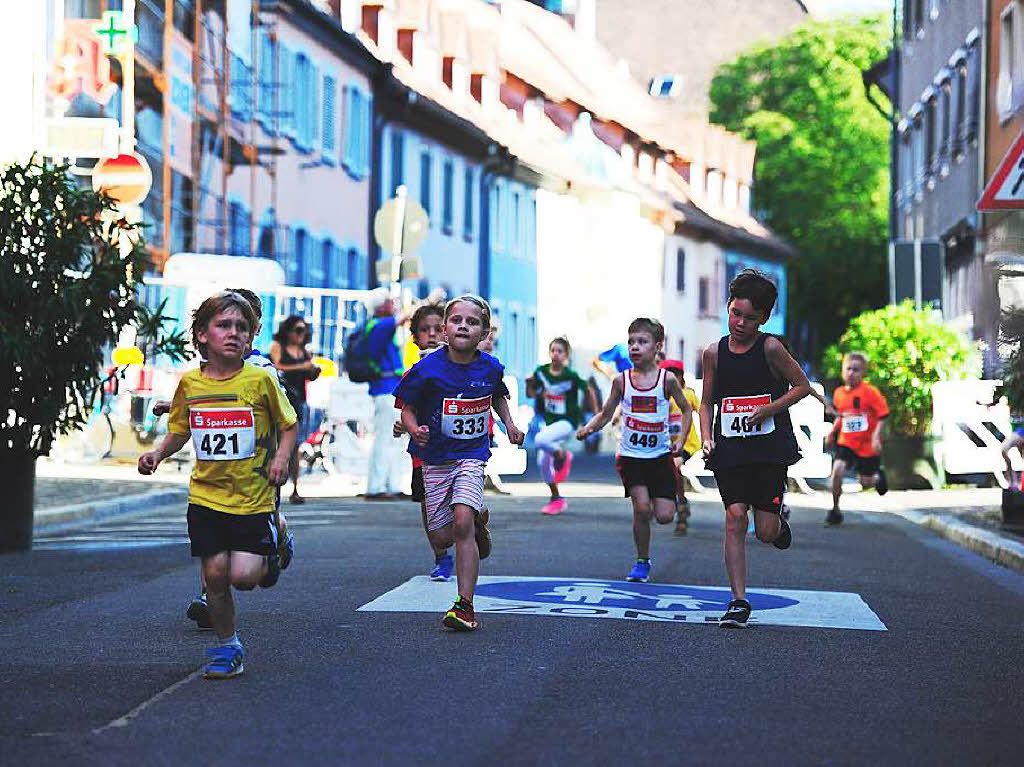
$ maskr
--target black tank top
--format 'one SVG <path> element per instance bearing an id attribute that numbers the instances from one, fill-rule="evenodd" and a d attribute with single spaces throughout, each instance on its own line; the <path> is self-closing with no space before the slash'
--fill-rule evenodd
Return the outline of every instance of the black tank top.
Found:
<path id="1" fill-rule="evenodd" d="M 286 395 L 293 407 L 300 410 L 306 399 L 306 391 L 305 387 L 308 376 L 306 370 L 292 370 L 281 373 L 284 379 Z M 305 363 L 311 356 L 306 349 L 301 357 L 294 357 L 288 353 L 286 345 L 281 344 L 281 364 L 288 365 Z"/>
<path id="2" fill-rule="evenodd" d="M 707 463 L 708 468 L 713 470 L 753 464 L 772 464 L 791 465 L 801 459 L 788 410 L 781 411 L 757 427 L 753 427 L 745 422 L 744 413 L 748 413 L 757 407 L 778 399 L 790 389 L 789 382 L 774 376 L 767 362 L 764 347 L 767 336 L 762 333 L 750 349 L 740 354 L 729 351 L 728 335 L 719 340 L 713 401 L 717 406 L 714 422 L 715 449 Z"/>

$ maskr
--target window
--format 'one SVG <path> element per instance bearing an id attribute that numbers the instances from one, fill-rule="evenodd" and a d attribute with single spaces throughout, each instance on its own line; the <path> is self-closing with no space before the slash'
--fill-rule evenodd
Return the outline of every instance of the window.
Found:
<path id="1" fill-rule="evenodd" d="M 506 335 L 508 341 L 507 352 L 508 358 L 512 364 L 513 369 L 517 368 L 517 362 L 519 354 L 519 340 L 518 336 L 519 330 L 519 313 L 514 311 L 509 313 L 509 320 Z"/>
<path id="2" fill-rule="evenodd" d="M 929 93 L 924 105 L 923 120 L 922 128 L 923 132 L 925 160 L 925 167 L 924 172 L 927 179 L 937 173 L 937 143 L 935 135 L 937 122 L 936 100 L 934 94 Z"/>
<path id="3" fill-rule="evenodd" d="M 1002 12 L 1000 22 L 999 54 L 1000 58 L 997 91 L 997 106 L 1000 119 L 1005 121 L 1024 105 L 1024 1 L 1014 0 Z"/>
<path id="4" fill-rule="evenodd" d="M 347 273 L 348 283 L 347 287 L 350 289 L 358 289 L 362 287 L 363 278 L 360 274 L 359 265 L 360 260 L 357 248 L 350 248 L 347 255 Z"/>
<path id="5" fill-rule="evenodd" d="M 296 147 L 307 152 L 312 150 L 317 133 L 317 123 L 319 118 L 318 97 L 318 71 L 305 53 L 299 53 L 295 60 L 294 114 L 294 136 Z"/>
<path id="6" fill-rule="evenodd" d="M 502 202 L 502 198 L 500 181 L 495 181 L 490 192 L 491 201 L 489 215 L 490 241 L 492 250 L 498 251 L 503 249 L 503 242 L 501 236 L 500 228 L 503 217 L 501 209 Z"/>
<path id="7" fill-rule="evenodd" d="M 321 150 L 323 160 L 332 165 L 337 164 L 338 159 L 337 122 L 337 101 L 336 97 L 337 87 L 336 78 L 330 74 L 323 74 L 323 89 L 322 100 L 323 104 Z"/>
<path id="8" fill-rule="evenodd" d="M 280 92 L 275 86 L 275 42 L 262 28 L 259 33 L 257 74 L 258 78 L 258 93 L 257 116 L 264 128 L 269 132 L 276 123 L 273 114 L 275 110 L 275 94 Z"/>
<path id="9" fill-rule="evenodd" d="M 266 258 L 275 258 L 275 254 L 276 248 L 274 238 L 274 230 L 271 223 L 265 223 L 261 226 L 257 249 L 257 255 Z"/>
<path id="10" fill-rule="evenodd" d="M 249 121 L 251 115 L 252 103 L 251 99 L 252 71 L 250 67 L 241 57 L 233 53 L 230 56 L 230 95 L 229 102 L 232 115 L 243 122 Z"/>
<path id="11" fill-rule="evenodd" d="M 295 137 L 296 105 L 294 75 L 295 62 L 294 57 L 290 49 L 282 43 L 279 47 L 278 55 L 279 67 L 279 81 L 277 85 L 278 101 L 278 112 L 276 116 L 281 134 L 291 137 Z"/>
<path id="12" fill-rule="evenodd" d="M 710 315 L 710 309 L 711 291 L 710 278 L 706 277 L 699 277 L 698 286 L 698 312 L 699 316 L 705 317 Z"/>
<path id="13" fill-rule="evenodd" d="M 330 267 L 332 259 L 333 243 L 330 239 L 326 238 L 319 245 L 318 252 L 313 254 L 307 279 L 309 287 L 323 288 L 330 287 Z"/>
<path id="14" fill-rule="evenodd" d="M 453 230 L 454 182 L 454 166 L 451 159 L 445 159 L 443 167 L 442 190 L 442 227 L 445 234 L 451 234 Z"/>
<path id="15" fill-rule="evenodd" d="M 913 166 L 912 127 L 904 123 L 900 131 L 899 150 L 899 192 L 905 205 L 909 205 L 913 197 Z"/>
<path id="16" fill-rule="evenodd" d="M 391 136 L 391 196 L 394 196 L 397 192 L 398 187 L 404 183 L 404 134 L 397 130 L 394 130 Z"/>
<path id="17" fill-rule="evenodd" d="M 940 118 L 939 147 L 940 171 L 943 176 L 947 175 L 949 171 L 949 159 L 952 153 L 951 144 L 951 126 L 952 94 L 951 82 L 952 72 L 947 68 L 944 72 L 940 88 Z"/>
<path id="18" fill-rule="evenodd" d="M 912 144 L 914 191 L 915 195 L 920 195 L 923 190 L 923 186 L 925 178 L 925 145 L 923 125 L 923 121 L 919 112 L 912 124 Z"/>
<path id="19" fill-rule="evenodd" d="M 464 174 L 464 185 L 463 236 L 466 241 L 472 241 L 474 234 L 474 170 L 470 167 L 466 167 Z"/>
<path id="20" fill-rule="evenodd" d="M 346 120 L 345 143 L 343 163 L 348 173 L 357 180 L 365 178 L 369 172 L 370 156 L 371 102 L 368 96 L 356 86 L 350 86 L 345 88 L 345 108 Z"/>
<path id="21" fill-rule="evenodd" d="M 229 251 L 233 255 L 249 255 L 249 217 L 245 206 L 238 202 L 230 202 L 228 212 Z"/>
<path id="22" fill-rule="evenodd" d="M 685 366 L 685 354 L 686 348 L 684 339 L 680 339 L 679 344 L 679 355 L 678 359 L 684 362 Z"/>
<path id="23" fill-rule="evenodd" d="M 964 127 L 965 141 L 973 146 L 977 143 L 978 135 L 980 114 L 981 68 L 981 53 L 980 38 L 976 37 L 968 43 L 966 108 L 967 112 Z"/>
<path id="24" fill-rule="evenodd" d="M 677 248 L 676 259 L 676 290 L 680 293 L 685 293 L 685 262 L 686 264 L 685 252 L 683 248 Z"/>
<path id="25" fill-rule="evenodd" d="M 420 203 L 430 218 L 432 211 L 432 157 L 429 149 L 425 149 L 421 154 L 420 159 Z"/>
<path id="26" fill-rule="evenodd" d="M 512 214 L 511 250 L 515 255 L 521 255 L 520 246 L 521 241 L 520 228 L 521 224 L 520 217 L 520 193 L 517 191 L 512 193 Z"/>
<path id="27" fill-rule="evenodd" d="M 288 261 L 286 266 L 287 284 L 294 286 L 300 286 L 305 285 L 306 276 L 305 271 L 309 261 L 311 241 L 308 233 L 303 227 L 295 228 L 294 237 L 294 244 L 292 256 Z"/>

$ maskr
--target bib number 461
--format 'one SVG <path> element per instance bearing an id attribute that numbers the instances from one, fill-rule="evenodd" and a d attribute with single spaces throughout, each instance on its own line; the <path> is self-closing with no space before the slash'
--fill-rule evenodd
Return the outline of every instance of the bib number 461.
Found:
<path id="1" fill-rule="evenodd" d="M 757 434 L 761 433 L 763 423 L 752 424 L 749 420 L 749 416 L 734 417 L 731 422 L 730 430 L 737 434 Z"/>

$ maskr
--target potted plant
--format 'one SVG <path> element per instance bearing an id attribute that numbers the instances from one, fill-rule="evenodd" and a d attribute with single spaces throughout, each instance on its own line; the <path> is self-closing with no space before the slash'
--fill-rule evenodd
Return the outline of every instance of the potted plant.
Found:
<path id="1" fill-rule="evenodd" d="M 100 371 L 107 353 L 125 326 L 134 325 L 151 352 L 167 354 L 174 360 L 184 358 L 185 338 L 179 333 L 164 333 L 162 306 L 154 313 L 138 302 L 135 291 L 149 262 L 139 227 L 122 218 L 110 198 L 79 187 L 66 164 L 55 165 L 34 157 L 27 162 L 12 164 L 0 170 L 0 403 L 0 482 L 6 497 L 0 508 L 0 551 L 30 548 L 33 522 L 33 498 L 36 457 L 47 454 L 54 436 L 80 428 L 87 420 L 102 380 Z"/>
<path id="2" fill-rule="evenodd" d="M 938 381 L 962 379 L 979 375 L 980 358 L 976 350 L 956 332 L 947 327 L 933 310 L 916 309 L 911 300 L 861 314 L 852 320 L 846 332 L 823 355 L 823 369 L 827 377 L 840 379 L 843 354 L 852 351 L 862 351 L 870 360 L 866 379 L 879 388 L 887 400 L 890 410 L 884 441 L 884 461 L 892 488 L 936 487 L 942 484 L 941 472 L 934 461 L 931 436 L 932 406 L 931 386 Z"/>

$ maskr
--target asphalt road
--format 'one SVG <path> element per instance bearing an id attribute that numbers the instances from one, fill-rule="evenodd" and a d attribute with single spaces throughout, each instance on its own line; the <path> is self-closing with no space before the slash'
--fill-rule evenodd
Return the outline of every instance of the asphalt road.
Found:
<path id="1" fill-rule="evenodd" d="M 819 511 L 794 510 L 794 546 L 784 553 L 748 539 L 750 587 L 856 593 L 884 625 L 885 631 L 768 625 L 729 631 L 701 621 L 578 618 L 585 608 L 544 615 L 510 612 L 480 614 L 482 630 L 468 635 L 444 631 L 438 612 L 365 612 L 356 609 L 426 572 L 431 560 L 414 504 L 323 500 L 290 514 L 298 539 L 297 559 L 274 589 L 238 595 L 240 633 L 248 652 L 245 675 L 229 682 L 205 682 L 196 673 L 212 635 L 196 631 L 183 614 L 197 577 L 183 540 L 183 509 L 156 509 L 136 519 L 109 521 L 73 539 L 45 541 L 46 548 L 0 558 L 0 764 L 464 764 L 468 765 L 742 763 L 1019 764 L 1024 745 L 1021 718 L 1024 707 L 1024 579 L 892 516 L 851 513 L 842 529 L 822 528 Z M 619 498 L 574 500 L 564 517 L 542 517 L 537 498 L 490 498 L 495 553 L 483 564 L 482 575 L 566 577 L 590 583 L 620 583 L 633 558 L 628 505 Z M 674 538 L 670 527 L 655 530 L 653 581 L 722 588 L 721 506 L 698 502 L 689 537 Z M 445 596 L 455 584 L 431 584 Z"/>

